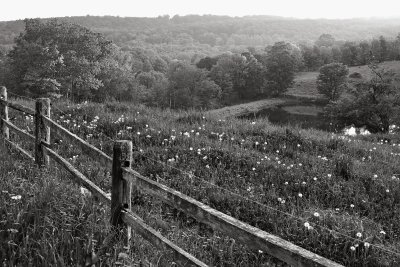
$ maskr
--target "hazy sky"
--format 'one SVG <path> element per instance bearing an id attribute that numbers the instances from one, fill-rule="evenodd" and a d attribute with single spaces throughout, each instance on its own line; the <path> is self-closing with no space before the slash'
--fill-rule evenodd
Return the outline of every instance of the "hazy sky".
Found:
<path id="1" fill-rule="evenodd" d="M 180 15 L 195 14 L 208 14 L 238 16 L 251 15 L 273 15 L 290 17 L 309 18 L 340 18 L 363 17 L 400 17 L 400 0 L 290 0 L 245 0 L 241 1 L 233 0 L 198 0 L 194 1 L 188 0 L 113 0 L 109 1 L 99 0 L 2 0 L 0 6 L 0 21 L 20 19 L 36 17 L 49 17 L 95 15 L 109 15 L 125 17 L 153 17 L 166 14 L 172 16 L 176 14 Z"/>

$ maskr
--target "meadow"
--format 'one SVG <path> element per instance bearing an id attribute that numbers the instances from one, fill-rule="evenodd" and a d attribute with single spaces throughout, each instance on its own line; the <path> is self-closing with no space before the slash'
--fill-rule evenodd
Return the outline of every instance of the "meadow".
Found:
<path id="1" fill-rule="evenodd" d="M 400 266 L 399 224 L 400 212 L 400 138 L 399 134 L 350 137 L 314 130 L 275 126 L 265 119 L 247 120 L 214 116 L 193 111 L 177 112 L 115 102 L 102 104 L 55 102 L 53 106 L 53 118 L 69 130 L 112 156 L 113 140 L 132 140 L 134 148 L 133 170 L 182 192 L 214 208 L 346 266 Z M 0 208 L 0 256 L 3 265 L 34 266 L 58 265 L 63 266 L 81 264 L 85 254 L 92 250 L 107 249 L 99 266 L 145 264 L 159 266 L 174 265 L 168 252 L 156 251 L 136 235 L 129 253 L 121 243 L 106 248 L 102 247 L 110 231 L 107 221 L 109 210 L 98 204 L 89 196 L 81 194 L 82 190 L 71 182 L 65 172 L 54 165 L 48 170 L 40 170 L 16 156 L 1 152 L 0 203 L 5 203 Z M 168 238 L 201 260 L 212 266 L 286 266 L 261 251 L 251 251 L 229 238 L 140 192 L 134 192 L 133 211 Z M 52 136 L 52 142 L 61 155 L 68 159 L 83 173 L 106 191 L 110 192 L 110 172 L 84 156 L 77 148 Z M 11 114 L 12 121 L 29 132 L 33 129 L 33 118 Z M 29 101 L 15 100 L 25 105 L 33 105 Z M 23 144 L 28 151 L 32 146 Z"/>

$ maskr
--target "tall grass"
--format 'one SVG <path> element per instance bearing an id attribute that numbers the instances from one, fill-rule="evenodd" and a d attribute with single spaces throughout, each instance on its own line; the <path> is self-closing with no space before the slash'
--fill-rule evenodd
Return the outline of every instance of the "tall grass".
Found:
<path id="1" fill-rule="evenodd" d="M 67 128 L 111 155 L 113 140 L 122 139 L 132 140 L 134 144 L 134 157 L 133 168 L 145 175 L 182 192 L 236 218 L 281 237 L 314 252 L 348 266 L 398 266 L 400 259 L 394 252 L 400 252 L 399 242 L 399 208 L 400 196 L 398 155 L 400 151 L 398 144 L 399 136 L 347 138 L 320 131 L 286 127 L 277 127 L 262 119 L 254 121 L 233 119 L 225 120 L 209 117 L 197 112 L 175 112 L 120 103 L 90 104 L 80 105 L 57 103 L 62 112 L 54 110 L 54 118 Z M 283 264 L 260 251 L 253 251 L 243 248 L 240 244 L 146 195 L 136 192 L 132 208 L 150 224 L 176 243 L 203 261 L 215 266 L 254 266 Z M 55 138 L 56 150 L 105 190 L 110 190 L 109 172 L 83 156 L 79 150 Z M 154 254 L 143 242 L 135 242 L 130 258 L 140 255 L 147 260 L 163 265 L 172 260 L 167 253 Z M 56 179 L 53 191 L 65 196 L 65 205 L 78 202 L 81 198 L 76 186 L 60 186 L 56 177 L 48 174 L 44 180 Z M 98 224 L 103 225 L 98 234 L 100 242 L 108 232 L 106 211 L 99 214 L 87 207 L 87 214 L 97 214 Z M 80 218 L 88 225 L 87 231 L 95 229 L 95 223 L 71 210 L 64 211 L 76 220 Z M 73 240 L 67 239 L 65 246 L 69 251 Z M 58 224 L 53 228 L 62 233 L 63 226 Z M 80 247 L 85 247 L 87 241 L 84 237 Z M 38 222 L 45 230 L 50 226 Z M 63 248 L 56 248 L 57 253 L 62 254 Z M 25 122 L 21 119 L 18 123 L 22 126 Z M 71 258 L 79 257 L 75 252 Z M 35 206 L 32 211 L 41 209 Z"/>

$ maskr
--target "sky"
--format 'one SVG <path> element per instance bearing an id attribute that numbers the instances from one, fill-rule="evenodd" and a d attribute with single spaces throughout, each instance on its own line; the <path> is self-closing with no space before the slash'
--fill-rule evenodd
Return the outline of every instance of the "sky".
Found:
<path id="1" fill-rule="evenodd" d="M 41 18 L 71 16 L 79 16 L 94 15 L 101 16 L 108 15 L 124 17 L 156 17 L 160 15 L 182 15 L 195 14 L 202 15 L 206 14 L 235 16 L 256 15 L 271 15 L 288 17 L 341 19 L 359 17 L 400 17 L 400 0 L 282 0 L 245 0 L 241 1 L 233 0 L 142 0 L 114 0 L 110 1 L 98 0 L 2 0 L 0 6 L 0 21 L 14 20 L 28 18 Z"/>

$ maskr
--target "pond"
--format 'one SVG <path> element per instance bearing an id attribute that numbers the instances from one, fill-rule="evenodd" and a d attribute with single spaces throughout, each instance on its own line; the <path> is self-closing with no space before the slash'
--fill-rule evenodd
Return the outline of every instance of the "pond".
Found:
<path id="1" fill-rule="evenodd" d="M 263 117 L 267 117 L 269 121 L 275 124 L 282 125 L 288 125 L 297 126 L 303 128 L 313 128 L 326 131 L 332 132 L 336 132 L 335 126 L 325 117 L 323 117 L 323 109 L 325 105 L 324 103 L 316 103 L 303 103 L 299 104 L 293 103 L 286 103 L 275 107 L 262 110 L 255 113 L 240 116 L 240 118 L 252 119 L 257 118 Z"/>

